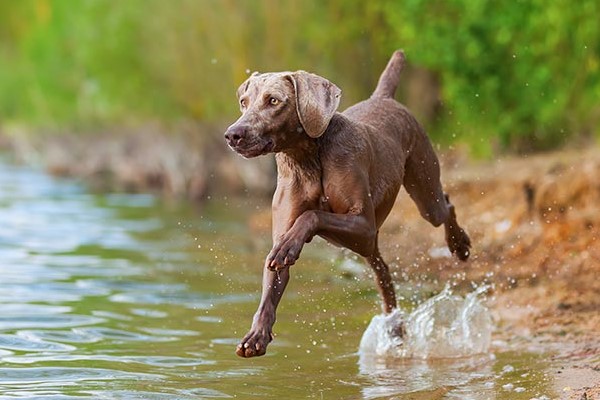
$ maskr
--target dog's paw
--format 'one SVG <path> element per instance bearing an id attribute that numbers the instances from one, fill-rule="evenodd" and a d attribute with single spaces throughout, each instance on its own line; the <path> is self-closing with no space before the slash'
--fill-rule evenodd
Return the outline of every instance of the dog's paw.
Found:
<path id="1" fill-rule="evenodd" d="M 458 259 L 462 261 L 466 261 L 470 255 L 471 242 L 469 237 L 465 231 L 462 228 L 458 227 L 457 228 L 448 230 L 446 233 L 446 240 L 450 251 L 457 256 Z"/>
<path id="2" fill-rule="evenodd" d="M 241 357 L 246 358 L 261 356 L 265 354 L 268 345 L 273 339 L 273 335 L 270 331 L 262 329 L 252 329 L 242 340 L 236 349 L 236 354 Z"/>
<path id="3" fill-rule="evenodd" d="M 293 236 L 285 236 L 280 242 L 275 245 L 267 257 L 266 266 L 271 270 L 278 270 L 295 264 L 298 259 L 304 244 L 304 240 L 296 238 Z"/>

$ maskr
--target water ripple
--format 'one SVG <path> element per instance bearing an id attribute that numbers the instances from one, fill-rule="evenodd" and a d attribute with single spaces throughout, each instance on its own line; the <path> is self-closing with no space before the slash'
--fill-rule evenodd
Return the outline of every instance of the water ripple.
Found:
<path id="1" fill-rule="evenodd" d="M 134 373 L 111 369 L 91 368 L 59 367 L 32 367 L 30 368 L 0 368 L 0 376 L 2 376 L 2 386 L 6 386 L 26 383 L 30 384 L 63 383 L 69 383 L 90 380 L 120 380 L 118 379 L 153 380 L 162 379 L 163 375 L 142 373 Z"/>
<path id="2" fill-rule="evenodd" d="M 177 337 L 169 336 L 155 336 L 147 335 L 131 331 L 100 327 L 95 327 L 93 328 L 80 328 L 81 332 L 99 337 L 105 340 L 110 340 L 116 342 L 164 342 L 177 340 Z"/>
<path id="3" fill-rule="evenodd" d="M 62 315 L 41 315 L 6 316 L 0 316 L 0 330 L 7 330 L 27 328 L 63 328 L 97 324 L 103 322 L 104 319 L 96 317 L 72 314 Z"/>
<path id="4" fill-rule="evenodd" d="M 31 330 L 19 331 L 19 333 L 28 337 L 38 339 L 42 341 L 54 341 L 72 343 L 94 343 L 100 341 L 101 337 L 90 332 L 82 331 L 81 329 L 61 330 L 54 329 L 50 330 Z"/>
<path id="5" fill-rule="evenodd" d="M 33 352 L 40 351 L 38 352 L 51 351 L 55 352 L 64 351 L 70 351 L 75 350 L 74 346 L 41 340 L 35 338 L 21 337 L 20 335 L 6 334 L 0 334 L 0 348 L 3 349 Z"/>
<path id="6" fill-rule="evenodd" d="M 94 354 L 90 355 L 76 354 L 61 354 L 38 354 L 22 356 L 8 356 L 3 358 L 4 363 L 21 364 L 29 364 L 45 362 L 61 362 L 84 361 L 104 361 L 114 365 L 113 363 L 150 365 L 165 368 L 171 368 L 187 366 L 213 365 L 217 363 L 213 360 L 208 360 L 197 357 L 192 358 L 173 356 L 169 357 L 165 356 L 152 356 L 106 355 Z"/>

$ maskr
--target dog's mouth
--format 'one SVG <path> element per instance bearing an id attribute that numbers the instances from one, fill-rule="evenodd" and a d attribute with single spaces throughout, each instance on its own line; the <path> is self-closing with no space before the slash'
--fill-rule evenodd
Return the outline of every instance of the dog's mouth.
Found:
<path id="1" fill-rule="evenodd" d="M 230 146 L 233 150 L 245 158 L 253 158 L 262 155 L 270 153 L 274 148 L 274 142 L 269 139 L 265 141 L 257 143 L 253 143 L 248 146 L 246 145 Z"/>

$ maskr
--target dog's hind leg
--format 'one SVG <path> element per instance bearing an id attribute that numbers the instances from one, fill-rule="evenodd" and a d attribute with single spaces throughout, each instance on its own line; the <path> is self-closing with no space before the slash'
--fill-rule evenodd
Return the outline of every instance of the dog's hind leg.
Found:
<path id="1" fill-rule="evenodd" d="M 393 282 L 387 265 L 382 258 L 376 244 L 375 249 L 372 255 L 365 258 L 375 274 L 375 281 L 383 302 L 382 308 L 385 313 L 391 313 L 397 306 L 395 292 Z"/>
<path id="2" fill-rule="evenodd" d="M 440 177 L 439 161 L 425 133 L 421 131 L 405 166 L 404 186 L 412 199 L 416 204 L 422 217 L 436 227 L 444 223 L 446 240 L 450 251 L 463 261 L 467 260 L 470 254 L 471 243 L 468 234 L 458 225 L 454 206 L 450 203 L 448 195 L 443 192 Z"/>
<path id="3" fill-rule="evenodd" d="M 445 193 L 445 199 L 449 212 L 448 218 L 444 224 L 446 241 L 448 245 L 449 250 L 454 254 L 462 261 L 466 261 L 469 257 L 471 244 L 470 239 L 466 232 L 459 225 L 456 218 L 455 207 L 449 200 L 449 196 Z"/>

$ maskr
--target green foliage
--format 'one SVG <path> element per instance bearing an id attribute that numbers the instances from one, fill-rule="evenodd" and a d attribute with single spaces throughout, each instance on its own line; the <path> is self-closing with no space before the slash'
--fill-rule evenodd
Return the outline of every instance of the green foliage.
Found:
<path id="1" fill-rule="evenodd" d="M 585 0 L 575 3 L 562 0 L 495 1 L 477 0 L 431 1 L 414 0 L 401 3 L 388 2 L 383 10 L 388 24 L 395 27 L 388 43 L 391 49 L 396 42 L 404 42 L 413 62 L 435 71 L 441 76 L 443 84 L 443 99 L 451 115 L 445 119 L 456 133 L 466 135 L 471 143 L 476 143 L 477 138 L 485 144 L 497 139 L 500 146 L 517 149 L 540 148 L 555 146 L 576 135 L 589 135 L 594 131 L 600 109 L 600 74 L 598 70 L 600 59 L 600 26 L 593 17 L 600 14 L 600 3 L 594 0 Z"/>
<path id="2" fill-rule="evenodd" d="M 9 1 L 1 3 L 4 12 L 0 14 L 0 20 L 4 19 L 12 22 L 9 29 L 0 32 L 0 48 L 6 63 L 0 74 L 0 118 L 45 125 L 80 124 L 91 126 L 105 123 L 124 122 L 139 116 L 148 117 L 161 108 L 167 110 L 173 107 L 169 99 L 165 97 L 145 67 L 143 50 L 140 46 L 140 28 L 143 21 L 140 12 L 145 2 L 141 0 L 128 1 L 117 4 L 106 1 L 37 0 L 37 1 L 10 2 L 19 6 L 8 6 Z"/>
<path id="3" fill-rule="evenodd" d="M 431 71 L 440 81 L 441 109 L 432 121 L 423 121 L 437 142 L 467 142 L 476 153 L 485 154 L 501 149 L 524 150 L 554 147 L 570 139 L 597 135 L 600 112 L 600 25 L 596 21 L 600 6 L 597 0 L 551 0 L 504 1 L 482 0 L 417 0 L 365 2 L 356 0 L 308 1 L 246 0 L 130 0 L 117 2 L 108 0 L 0 0 L 0 123 L 18 122 L 40 126 L 66 126 L 95 127 L 149 120 L 174 121 L 187 118 L 208 121 L 230 120 L 236 111 L 235 90 L 250 71 L 308 69 L 330 78 L 343 89 L 345 106 L 369 95 L 392 50 L 404 47 L 411 67 Z"/>

